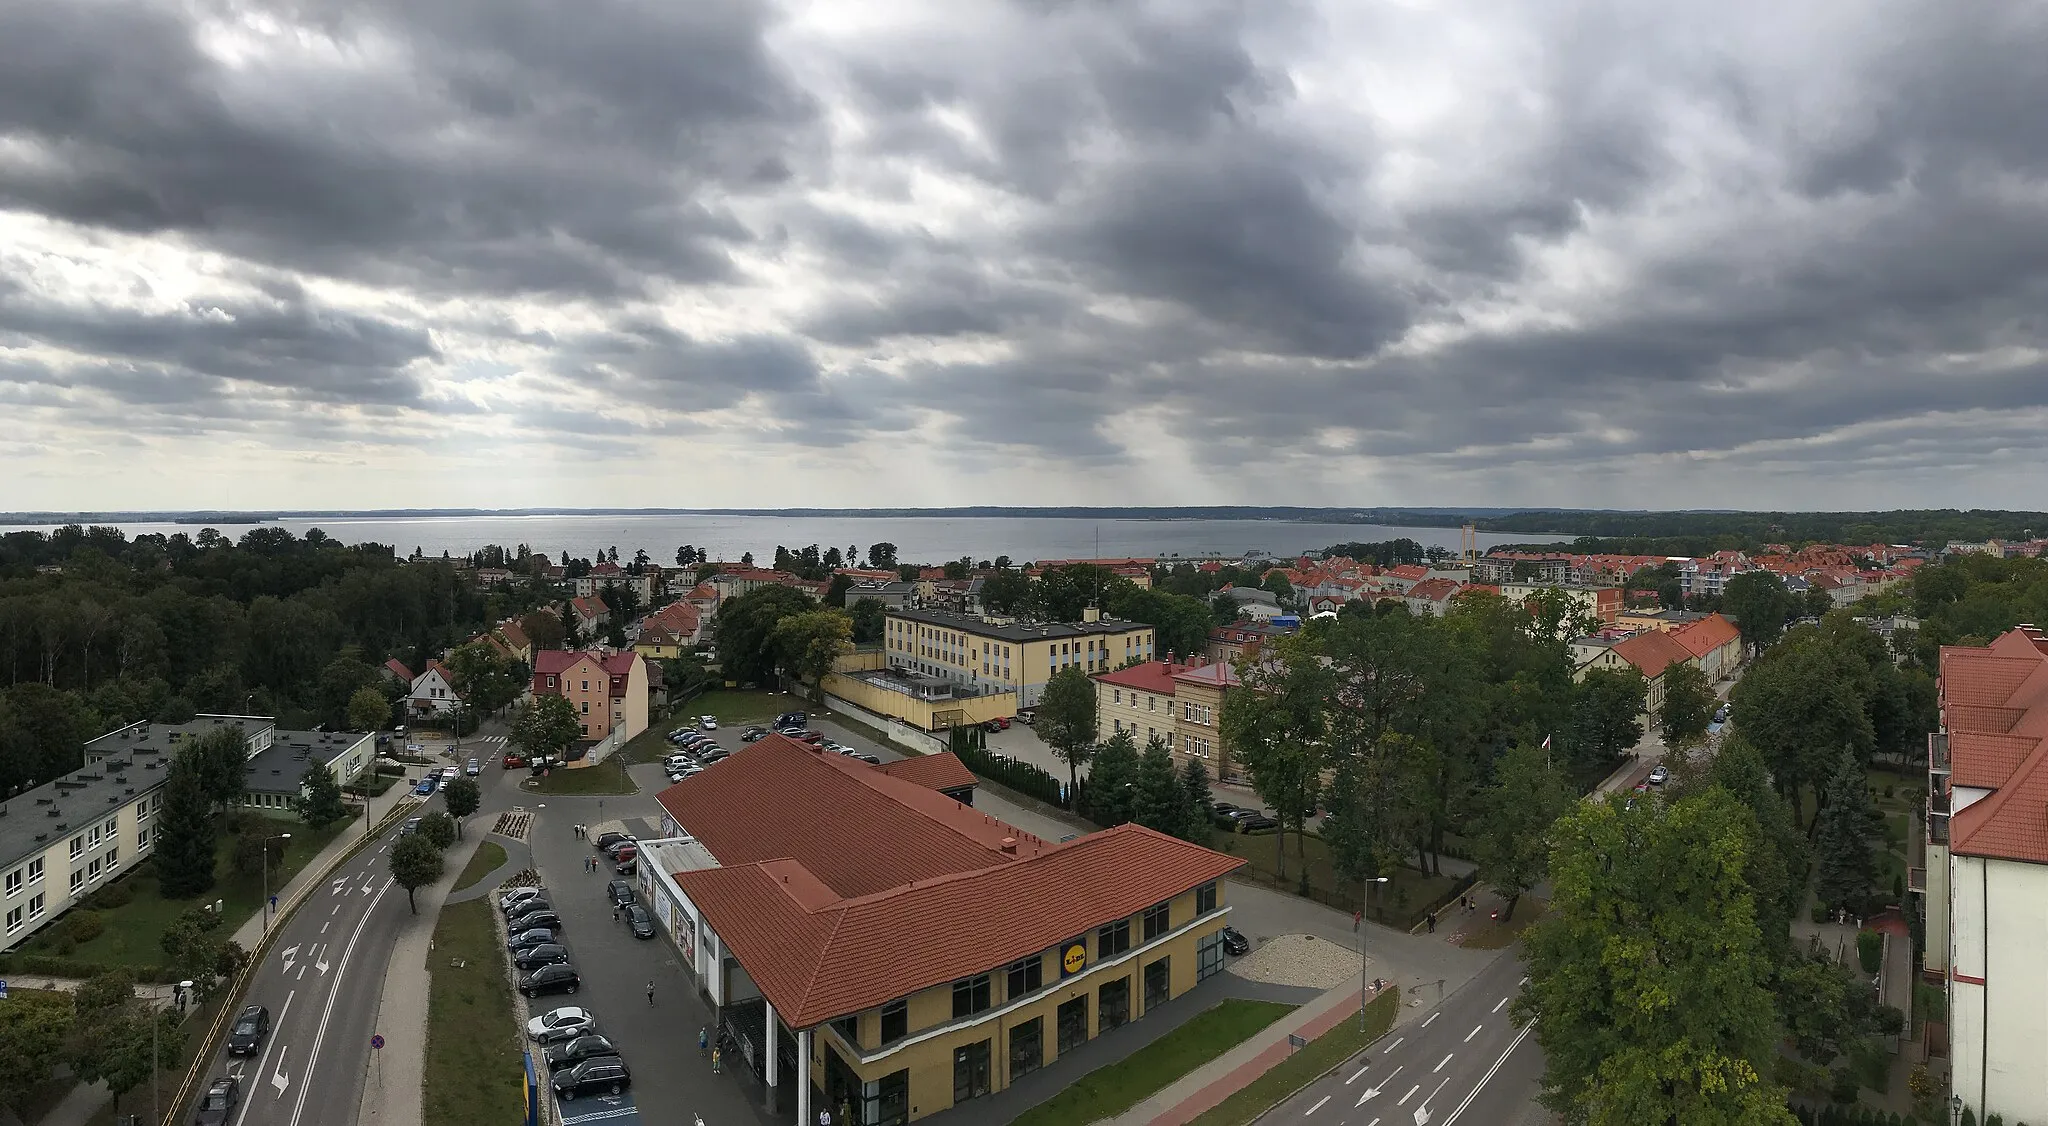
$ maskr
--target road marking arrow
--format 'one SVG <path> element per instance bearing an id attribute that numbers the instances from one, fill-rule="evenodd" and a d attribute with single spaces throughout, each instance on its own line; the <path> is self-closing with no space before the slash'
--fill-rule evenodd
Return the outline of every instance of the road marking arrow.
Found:
<path id="1" fill-rule="evenodd" d="M 281 1050 L 279 1055 L 278 1066 L 270 1081 L 278 1095 L 282 1095 L 289 1084 L 289 1079 L 283 1067 L 284 1058 L 287 1050 Z"/>
<path id="2" fill-rule="evenodd" d="M 295 959 L 300 948 L 297 944 L 282 951 L 280 956 L 286 967 L 289 968 Z"/>

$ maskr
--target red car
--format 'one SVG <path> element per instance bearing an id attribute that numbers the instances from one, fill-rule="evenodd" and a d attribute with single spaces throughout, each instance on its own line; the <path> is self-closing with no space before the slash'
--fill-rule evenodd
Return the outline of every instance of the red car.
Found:
<path id="1" fill-rule="evenodd" d="M 527 766 L 527 761 L 522 754 L 508 750 L 502 757 L 502 766 L 506 769 Z"/>

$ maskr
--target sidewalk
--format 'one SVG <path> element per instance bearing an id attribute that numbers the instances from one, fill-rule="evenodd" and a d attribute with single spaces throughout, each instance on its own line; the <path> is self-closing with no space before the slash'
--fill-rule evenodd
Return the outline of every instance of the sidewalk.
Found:
<path id="1" fill-rule="evenodd" d="M 369 799 L 369 819 L 366 826 L 358 816 L 356 830 L 342 832 L 317 855 L 291 880 L 273 892 L 280 908 L 291 903 L 295 895 L 309 882 L 324 882 L 329 869 L 349 849 L 362 841 L 365 835 L 401 804 L 415 801 L 410 786 L 401 783 L 393 786 L 383 794 Z M 254 950 L 261 941 L 266 929 L 265 911 L 260 910 L 234 932 L 233 940 L 245 950 Z M 274 916 L 268 921 L 271 927 L 282 921 Z"/>
<path id="2" fill-rule="evenodd" d="M 358 1116 L 359 1126 L 421 1126 L 423 1115 L 422 1090 L 427 1039 L 431 977 L 428 960 L 440 910 L 450 896 L 450 889 L 480 843 L 491 835 L 477 831 L 448 850 L 444 878 L 418 892 L 418 914 L 409 916 L 397 935 L 384 978 L 380 1001 L 373 1024 L 385 1038 L 385 1049 L 376 1053 L 362 1085 Z M 487 893 L 497 885 L 487 879 L 462 893 L 464 899 Z"/>
<path id="3" fill-rule="evenodd" d="M 1347 1020 L 1358 1020 L 1360 989 L 1356 984 L 1333 988 L 1262 1030 L 1228 1052 L 1198 1068 L 1117 1117 L 1105 1120 L 1106 1126 L 1181 1126 L 1217 1105 L 1292 1054 L 1290 1035 L 1312 1040 Z"/>

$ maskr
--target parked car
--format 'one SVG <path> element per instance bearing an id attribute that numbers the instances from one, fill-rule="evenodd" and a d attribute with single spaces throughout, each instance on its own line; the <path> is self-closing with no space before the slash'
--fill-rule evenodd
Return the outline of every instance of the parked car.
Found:
<path id="1" fill-rule="evenodd" d="M 1227 953 L 1232 956 L 1243 956 L 1249 952 L 1250 945 L 1247 939 L 1242 934 L 1231 927 L 1226 927 L 1221 931 L 1223 945 Z"/>
<path id="2" fill-rule="evenodd" d="M 515 954 L 542 945 L 555 943 L 558 937 L 556 932 L 549 928 L 531 928 L 514 933 L 507 943 L 508 951 Z"/>
<path id="3" fill-rule="evenodd" d="M 758 726 L 749 726 L 742 731 L 740 737 L 743 742 L 751 743 L 764 737 L 770 732 L 765 728 Z"/>
<path id="4" fill-rule="evenodd" d="M 1025 708 L 1019 710 L 1016 716 L 1017 721 L 1027 725 L 1031 725 L 1035 723 L 1035 708 Z"/>
<path id="5" fill-rule="evenodd" d="M 554 1075 L 551 1083 L 560 1099 L 569 1100 L 581 1095 L 602 1093 L 616 1095 L 630 1085 L 630 1074 L 623 1060 L 617 1056 L 601 1056 L 587 1059 Z"/>
<path id="6" fill-rule="evenodd" d="M 228 1051 L 230 1055 L 253 1055 L 257 1053 L 265 1036 L 270 1028 L 270 1015 L 263 1005 L 249 1005 L 238 1014 L 228 1041 Z"/>
<path id="7" fill-rule="evenodd" d="M 566 1005 L 535 1016 L 529 1019 L 527 1029 L 529 1038 L 538 1039 L 546 1033 L 566 1030 L 569 1034 L 566 1039 L 596 1031 L 597 1023 L 595 1016 L 588 1009 Z"/>
<path id="8" fill-rule="evenodd" d="M 715 730 L 719 727 L 718 722 L 715 716 L 707 715 L 699 716 L 698 722 L 701 729 L 706 731 Z"/>
<path id="9" fill-rule="evenodd" d="M 1662 786 L 1669 780 L 1670 772 L 1666 766 L 1660 764 L 1653 768 L 1648 776 L 1647 781 L 1650 786 Z"/>
<path id="10" fill-rule="evenodd" d="M 614 871 L 616 875 L 629 878 L 635 876 L 637 872 L 637 860 L 628 860 L 615 865 Z"/>
<path id="11" fill-rule="evenodd" d="M 545 1054 L 546 1063 L 551 1072 L 575 1065 L 589 1058 L 619 1054 L 616 1046 L 603 1035 L 593 1033 L 583 1035 L 549 1048 Z"/>
<path id="12" fill-rule="evenodd" d="M 873 765 L 880 765 L 882 760 L 871 754 L 859 753 L 852 756 L 864 762 Z"/>
<path id="13" fill-rule="evenodd" d="M 465 773 L 469 776 L 474 777 L 480 775 L 481 765 L 479 759 L 473 757 L 468 759 L 465 768 Z"/>
<path id="14" fill-rule="evenodd" d="M 224 1126 L 239 1103 L 239 1080 L 231 1075 L 213 1080 L 200 1100 L 194 1121 L 196 1126 Z"/>
<path id="15" fill-rule="evenodd" d="M 438 775 L 428 775 L 419 782 L 414 788 L 414 793 L 419 796 L 430 796 L 435 792 L 438 782 Z"/>
<path id="16" fill-rule="evenodd" d="M 1273 818 L 1260 814 L 1255 814 L 1251 816 L 1238 819 L 1237 824 L 1237 833 L 1248 833 L 1279 829 L 1279 822 Z"/>
<path id="17" fill-rule="evenodd" d="M 514 926 L 524 930 L 543 928 L 559 931 L 563 925 L 559 914 L 550 909 L 535 911 L 531 913 L 518 916 L 508 923 L 508 928 Z"/>
<path id="18" fill-rule="evenodd" d="M 461 769 L 455 766 L 451 765 L 441 769 L 440 773 L 444 782 L 453 780 L 461 775 Z"/>
<path id="19" fill-rule="evenodd" d="M 620 846 L 610 853 L 613 860 L 617 862 L 623 862 L 637 859 L 638 852 L 636 844 L 629 843 Z"/>
<path id="20" fill-rule="evenodd" d="M 570 955 L 567 947 L 559 943 L 544 943 L 521 950 L 513 958 L 513 963 L 518 969 L 531 971 L 550 965 L 566 965 L 570 963 Z"/>
<path id="21" fill-rule="evenodd" d="M 567 762 L 579 761 L 588 755 L 590 747 L 580 744 L 568 748 L 563 757 Z"/>
<path id="22" fill-rule="evenodd" d="M 408 819 L 401 827 L 399 834 L 401 836 L 411 835 L 416 832 L 423 821 L 423 817 L 413 817 Z"/>
<path id="23" fill-rule="evenodd" d="M 722 749 L 716 749 L 704 755 L 699 761 L 702 766 L 708 766 L 730 757 L 730 753 Z"/>
<path id="24" fill-rule="evenodd" d="M 616 906 L 624 906 L 637 903 L 637 893 L 631 882 L 615 880 L 608 883 L 607 890 L 608 897 L 611 903 Z"/>
<path id="25" fill-rule="evenodd" d="M 1714 714 L 1714 722 L 1719 723 L 1725 723 L 1729 717 L 1730 711 L 1730 706 L 1724 703 L 1718 707 Z"/>
<path id="26" fill-rule="evenodd" d="M 518 988 L 521 993 L 529 998 L 556 992 L 575 993 L 580 989 L 580 975 L 573 967 L 565 963 L 542 965 L 520 979 Z"/>
<path id="27" fill-rule="evenodd" d="M 981 725 L 986 732 L 993 733 L 1003 730 L 1007 730 L 1010 726 L 1010 720 L 1005 717 L 996 717 L 985 722 Z"/>
<path id="28" fill-rule="evenodd" d="M 553 909 L 551 902 L 545 894 L 522 897 L 503 908 L 509 920 L 514 920 L 532 912 Z"/>
<path id="29" fill-rule="evenodd" d="M 632 839 L 626 833 L 613 831 L 601 834 L 594 843 L 601 850 L 606 850 L 619 843 Z"/>
<path id="30" fill-rule="evenodd" d="M 774 727 L 778 730 L 788 727 L 795 727 L 801 729 L 808 724 L 808 714 L 803 711 L 792 711 L 779 714 L 774 723 Z"/>
<path id="31" fill-rule="evenodd" d="M 507 769 L 523 767 L 528 764 L 525 756 L 517 751 L 507 750 L 501 760 L 502 767 Z"/>
<path id="32" fill-rule="evenodd" d="M 507 890 L 500 895 L 498 901 L 501 909 L 508 909 L 518 902 L 545 894 L 545 889 L 538 886 L 521 886 Z"/>
<path id="33" fill-rule="evenodd" d="M 800 741 L 814 745 L 818 745 L 824 741 L 825 737 L 823 733 L 815 730 L 806 730 L 795 736 Z"/>
<path id="34" fill-rule="evenodd" d="M 644 906 L 634 903 L 625 908 L 625 919 L 634 937 L 638 939 L 650 939 L 655 937 L 656 929 L 650 912 Z"/>

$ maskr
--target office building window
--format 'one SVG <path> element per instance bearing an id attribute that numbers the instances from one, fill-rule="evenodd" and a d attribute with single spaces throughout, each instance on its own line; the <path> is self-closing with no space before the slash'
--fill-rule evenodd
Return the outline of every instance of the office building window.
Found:
<path id="1" fill-rule="evenodd" d="M 1148 942 L 1164 934 L 1169 928 L 1170 909 L 1168 903 L 1160 903 L 1146 910 L 1142 917 L 1142 928 L 1143 940 Z"/>
<path id="2" fill-rule="evenodd" d="M 6 917 L 6 933 L 11 934 L 15 933 L 23 927 L 23 908 L 15 907 L 8 911 Z"/>
<path id="3" fill-rule="evenodd" d="M 27 880 L 28 884 L 33 885 L 41 882 L 44 877 L 44 862 L 40 857 L 30 861 L 28 868 L 28 875 Z"/>
<path id="4" fill-rule="evenodd" d="M 1097 941 L 1098 959 L 1106 959 L 1128 951 L 1131 946 L 1129 919 L 1121 919 L 1098 928 Z"/>
<path id="5" fill-rule="evenodd" d="M 88 833 L 88 847 L 97 847 L 101 842 L 101 828 L 96 825 L 89 828 Z"/>
<path id="6" fill-rule="evenodd" d="M 885 1045 L 907 1037 L 907 1000 L 895 1000 L 883 1006 L 880 1015 L 880 1042 Z"/>
<path id="7" fill-rule="evenodd" d="M 1188 756 L 1205 759 L 1211 757 L 1211 744 L 1209 739 L 1191 735 L 1183 736 L 1183 751 Z"/>
<path id="8" fill-rule="evenodd" d="M 96 857 L 91 860 L 87 871 L 88 880 L 98 880 L 102 874 L 102 860 Z"/>
<path id="9" fill-rule="evenodd" d="M 40 918 L 45 912 L 43 894 L 37 894 L 31 898 L 28 904 L 28 918 L 32 920 Z"/>
<path id="10" fill-rule="evenodd" d="M 1006 1000 L 1012 1000 L 1040 989 L 1043 981 L 1043 956 L 1035 955 L 1014 963 L 1008 968 Z"/>
<path id="11" fill-rule="evenodd" d="M 1222 932 L 1219 930 L 1201 939 L 1197 944 L 1198 982 L 1206 980 L 1223 969 L 1225 958 Z"/>
<path id="12" fill-rule="evenodd" d="M 983 974 L 976 977 L 956 981 L 953 986 L 953 1018 L 959 1019 L 979 1013 L 991 1007 L 991 983 L 989 975 Z"/>
<path id="13" fill-rule="evenodd" d="M 1202 885 L 1196 889 L 1196 902 L 1195 913 L 1199 916 L 1216 910 L 1218 905 L 1218 884 L 1213 881 Z"/>
<path id="14" fill-rule="evenodd" d="M 105 836 L 109 839 L 114 838 L 117 834 L 118 826 L 118 822 L 116 818 L 109 818 L 104 824 L 103 828 Z"/>
<path id="15" fill-rule="evenodd" d="M 7 874 L 5 878 L 5 896 L 10 897 L 18 895 L 23 887 L 23 871 L 19 868 Z"/>
<path id="16" fill-rule="evenodd" d="M 81 835 L 72 838 L 69 843 L 69 857 L 75 859 L 82 855 L 84 848 L 84 837 Z"/>
<path id="17" fill-rule="evenodd" d="M 150 833 L 148 829 L 138 829 L 138 850 L 143 849 L 148 847 L 150 840 Z"/>
<path id="18" fill-rule="evenodd" d="M 118 848 L 110 847 L 105 857 L 106 868 L 110 873 L 117 866 L 119 854 Z"/>

